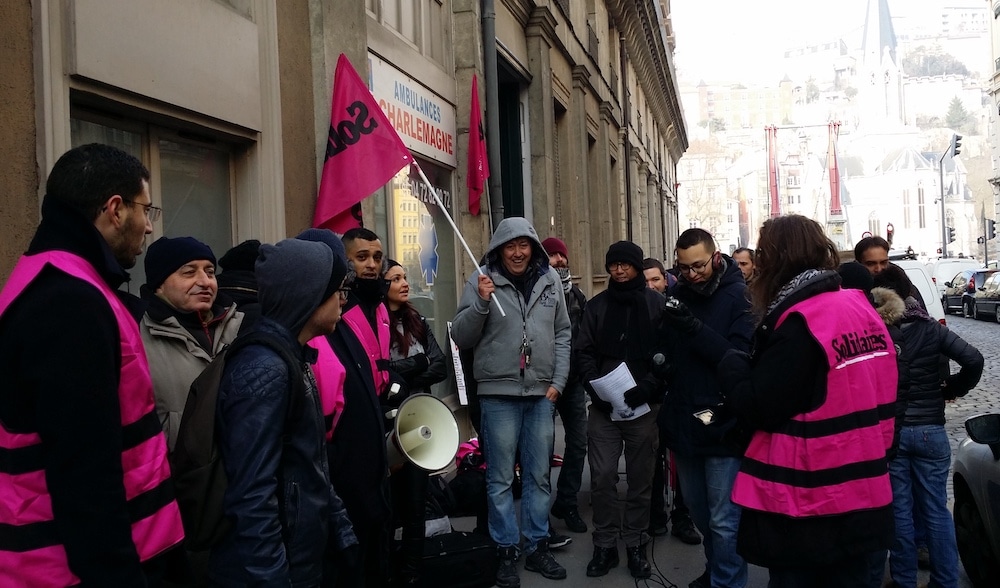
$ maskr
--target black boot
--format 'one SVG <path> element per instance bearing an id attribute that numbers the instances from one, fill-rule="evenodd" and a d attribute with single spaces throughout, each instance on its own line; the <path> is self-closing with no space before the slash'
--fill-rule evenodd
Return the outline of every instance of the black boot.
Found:
<path id="1" fill-rule="evenodd" d="M 606 575 L 613 568 L 619 565 L 619 557 L 616 547 L 606 548 L 595 546 L 593 556 L 587 567 L 586 574 L 589 577 L 597 577 Z"/>
<path id="2" fill-rule="evenodd" d="M 515 547 L 498 547 L 498 566 L 496 576 L 496 586 L 499 588 L 520 588 L 520 582 L 516 563 L 517 555 L 517 551 Z"/>
<path id="3" fill-rule="evenodd" d="M 633 578 L 651 578 L 651 568 L 646 556 L 646 547 L 644 543 L 643 545 L 626 548 L 629 569 Z"/>
<path id="4" fill-rule="evenodd" d="M 583 533 L 587 531 L 588 527 L 580 515 L 577 506 L 567 506 L 557 502 L 552 505 L 551 512 L 552 516 L 564 520 L 568 529 L 573 532 L 578 533 Z"/>
<path id="5" fill-rule="evenodd" d="M 674 511 L 671 516 L 672 522 L 671 534 L 679 539 L 683 542 L 690 545 L 698 545 L 702 543 L 702 538 L 697 531 L 693 522 L 687 511 Z"/>
<path id="6" fill-rule="evenodd" d="M 525 570 L 530 571 L 537 572 L 546 578 L 551 579 L 565 579 L 567 575 L 566 569 L 556 561 L 549 550 L 548 542 L 544 540 L 538 543 L 535 551 L 528 555 L 525 561 Z"/>

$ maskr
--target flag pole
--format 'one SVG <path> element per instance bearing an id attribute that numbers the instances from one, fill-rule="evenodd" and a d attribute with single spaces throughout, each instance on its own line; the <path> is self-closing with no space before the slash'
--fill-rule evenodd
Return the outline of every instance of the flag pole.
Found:
<path id="1" fill-rule="evenodd" d="M 480 275 L 485 275 L 480 266 L 479 262 L 473 254 L 468 244 L 457 227 L 437 193 L 437 192 L 424 173 L 418 162 L 414 158 L 411 163 L 416 167 L 423 182 L 427 186 L 437 205 L 442 212 L 452 228 Z M 492 299 L 502 316 L 506 318 L 506 314 L 494 292 L 490 295 Z"/>

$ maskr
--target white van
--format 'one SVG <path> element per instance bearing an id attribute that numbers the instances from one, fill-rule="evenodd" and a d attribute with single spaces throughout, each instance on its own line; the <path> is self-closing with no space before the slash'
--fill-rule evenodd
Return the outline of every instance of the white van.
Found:
<path id="1" fill-rule="evenodd" d="M 927 267 L 922 263 L 916 260 L 896 260 L 891 262 L 904 270 L 907 276 L 919 292 L 922 297 L 928 313 L 941 324 L 946 324 L 945 314 L 940 302 L 940 295 L 937 290 Z M 968 261 L 966 260 L 954 260 L 958 261 Z"/>
<path id="2" fill-rule="evenodd" d="M 944 295 L 945 283 L 949 281 L 960 272 L 970 269 L 978 269 L 982 267 L 982 263 L 970 258 L 941 258 L 927 264 L 927 268 L 936 287 L 937 291 L 936 300 L 940 301 Z M 929 304 L 931 301 L 924 301 Z"/>

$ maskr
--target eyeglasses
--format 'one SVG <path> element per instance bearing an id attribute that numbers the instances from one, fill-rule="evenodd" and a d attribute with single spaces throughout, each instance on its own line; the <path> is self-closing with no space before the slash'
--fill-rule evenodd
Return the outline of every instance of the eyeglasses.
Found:
<path id="1" fill-rule="evenodd" d="M 608 268 L 611 270 L 623 270 L 633 266 L 631 263 L 625 262 L 613 262 L 608 264 Z"/>
<path id="2" fill-rule="evenodd" d="M 686 274 L 692 272 L 699 274 L 703 273 L 711 262 L 711 260 L 707 260 L 702 262 L 698 262 L 688 265 L 678 263 L 675 266 L 678 271 L 682 274 Z"/>
<path id="3" fill-rule="evenodd" d="M 129 204 L 135 204 L 144 207 L 144 213 L 150 222 L 156 222 L 160 217 L 162 213 L 162 208 L 150 204 L 146 204 L 133 201 L 123 200 L 125 202 Z"/>

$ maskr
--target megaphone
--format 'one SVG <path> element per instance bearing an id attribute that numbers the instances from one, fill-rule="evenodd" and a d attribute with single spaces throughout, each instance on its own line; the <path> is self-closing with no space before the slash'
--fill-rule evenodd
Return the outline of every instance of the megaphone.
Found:
<path id="1" fill-rule="evenodd" d="M 397 469 L 405 460 L 426 471 L 436 471 L 447 467 L 455 457 L 459 444 L 459 431 L 458 424 L 452 412 L 443 401 L 430 394 L 414 394 L 403 401 L 397 410 L 393 428 L 387 437 L 387 454 L 390 471 Z"/>

